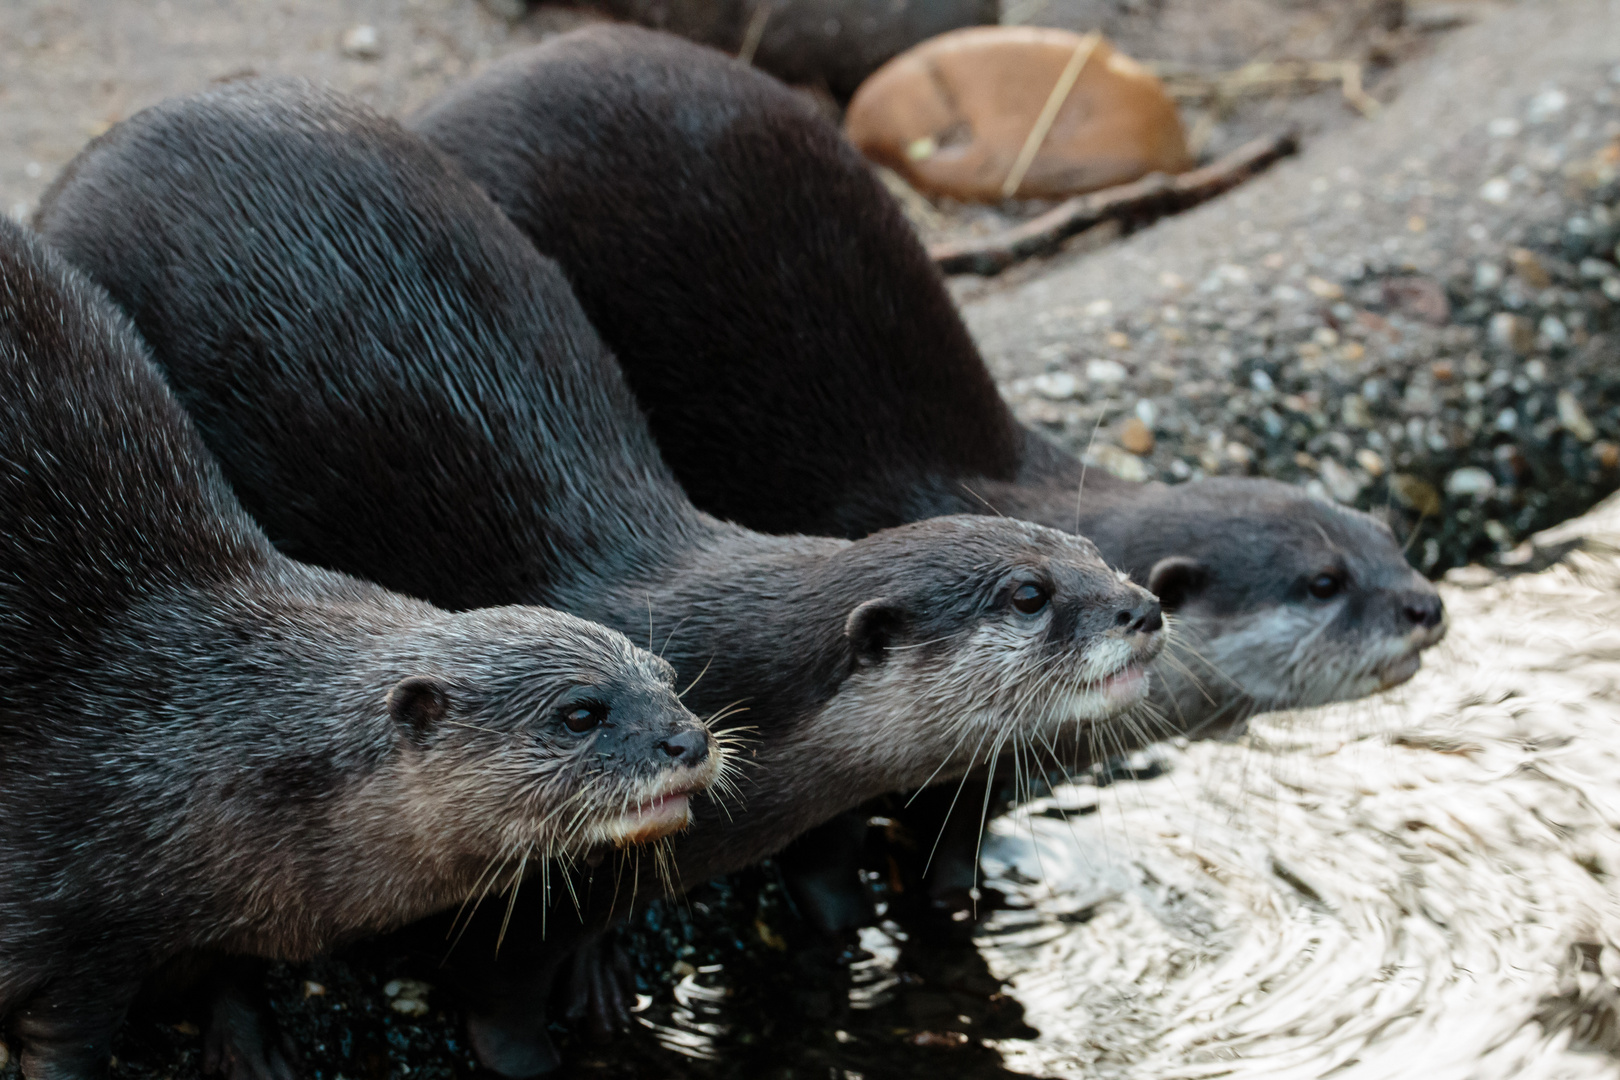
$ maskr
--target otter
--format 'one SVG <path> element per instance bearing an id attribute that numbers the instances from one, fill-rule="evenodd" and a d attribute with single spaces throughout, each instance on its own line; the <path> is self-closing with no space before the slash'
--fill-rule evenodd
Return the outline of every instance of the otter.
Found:
<path id="1" fill-rule="evenodd" d="M 933 518 L 851 540 L 758 534 L 695 510 L 662 460 L 628 387 L 561 275 L 467 178 L 423 140 L 343 97 L 299 83 L 241 82 L 151 108 L 112 128 L 67 166 L 38 212 L 44 234 L 115 297 L 136 324 L 241 498 L 284 552 L 456 609 L 522 601 L 550 605 L 647 638 L 678 671 L 689 705 L 731 736 L 744 724 L 748 746 L 731 805 L 693 804 L 693 826 L 673 840 L 668 884 L 650 873 L 594 890 L 581 874 L 579 920 L 552 918 L 543 940 L 534 904 L 515 917 L 497 960 L 489 919 L 451 955 L 449 978 L 466 992 L 471 1042 L 485 1064 L 510 1076 L 534 1075 L 558 1064 L 545 1027 L 545 992 L 571 949 L 594 938 L 637 895 L 690 885 L 759 861 L 810 828 L 881 793 L 958 775 L 1013 744 L 1050 742 L 1075 729 L 1126 724 L 1164 637 L 1158 601 L 1103 563 L 1089 540 L 1026 522 L 967 515 Z"/>
<path id="2" fill-rule="evenodd" d="M 698 508 L 759 530 L 852 537 L 941 514 L 999 513 L 1088 535 L 1106 560 L 1155 592 L 1178 624 L 1167 656 L 1154 669 L 1154 720 L 1141 734 L 1205 736 L 1229 733 L 1254 713 L 1359 697 L 1406 680 L 1445 629 L 1437 592 L 1408 565 L 1385 523 L 1272 480 L 1227 477 L 1177 485 L 1128 482 L 1083 466 L 1074 456 L 1018 422 L 1002 399 L 936 269 L 894 200 L 836 128 L 794 90 L 714 50 L 636 27 L 597 25 L 554 38 L 508 57 L 429 103 L 406 122 L 455 160 L 544 254 L 556 259 L 616 357 L 668 463 Z M 796 890 L 815 923 L 836 930 L 871 915 L 852 868 L 828 878 L 830 856 L 807 841 L 794 850 L 814 865 L 820 884 Z M 930 886 L 948 915 L 960 914 L 976 863 L 977 828 L 942 846 Z M 912 827 L 932 838 L 941 821 L 912 807 Z M 850 850 L 848 825 L 824 834 L 824 844 Z M 941 810 L 956 799 L 955 785 L 932 801 Z"/>
<path id="3" fill-rule="evenodd" d="M 199 951 L 294 959 L 452 907 L 550 857 L 665 836 L 686 823 L 689 797 L 715 777 L 719 760 L 710 733 L 678 700 L 670 666 L 609 629 L 557 611 L 517 607 L 453 614 L 333 572 L 300 565 L 275 550 L 236 501 L 130 325 L 104 294 L 17 225 L 0 218 L 0 823 L 0 1015 L 17 1039 L 29 1080 L 93 1077 L 105 1072 L 111 1037 L 144 980 L 165 963 Z"/>

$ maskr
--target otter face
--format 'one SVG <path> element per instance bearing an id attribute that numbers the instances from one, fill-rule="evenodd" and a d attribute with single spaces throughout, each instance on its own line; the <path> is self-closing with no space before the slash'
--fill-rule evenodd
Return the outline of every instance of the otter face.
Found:
<path id="1" fill-rule="evenodd" d="M 1203 735 L 1259 712 L 1355 699 L 1398 685 L 1417 673 L 1423 651 L 1440 641 L 1446 630 L 1443 604 L 1433 586 L 1407 564 L 1390 528 L 1369 515 L 1312 498 L 1299 490 L 1269 481 L 1207 481 L 1165 489 L 1178 495 L 1177 503 L 1154 508 L 1170 524 L 1165 537 L 1179 548 L 1159 556 L 1141 575 L 1175 619 L 1177 634 L 1155 700 L 1179 728 Z"/>
<path id="2" fill-rule="evenodd" d="M 680 703 L 670 665 L 604 627 L 562 613 L 503 607 L 450 616 L 443 632 L 459 642 L 436 653 L 459 659 L 453 667 L 440 661 L 441 673 L 404 678 L 390 691 L 387 710 L 412 760 L 421 800 L 436 809 L 430 815 L 472 853 L 509 860 L 580 852 L 603 843 L 626 845 L 652 841 L 688 825 L 690 797 L 722 776 L 725 760 L 707 727 Z"/>
<path id="3" fill-rule="evenodd" d="M 879 533 L 851 545 L 855 558 L 885 557 L 894 569 L 881 594 L 852 608 L 844 625 L 853 669 L 846 690 L 861 709 L 909 716 L 918 735 L 906 749 L 930 769 L 951 775 L 989 758 L 1012 740 L 1052 742 L 1062 732 L 1114 716 L 1142 702 L 1149 688 L 1148 665 L 1163 648 L 1165 632 L 1159 604 L 1152 595 L 1105 565 L 1089 540 L 1020 521 L 979 518 L 935 518 Z M 894 732 L 892 721 L 876 726 Z"/>

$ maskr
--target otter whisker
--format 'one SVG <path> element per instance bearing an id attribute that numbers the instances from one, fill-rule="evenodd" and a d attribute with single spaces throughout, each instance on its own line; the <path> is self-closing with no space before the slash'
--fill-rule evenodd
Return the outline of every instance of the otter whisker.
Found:
<path id="1" fill-rule="evenodd" d="M 715 725 L 732 716 L 749 711 L 748 707 L 740 704 L 747 698 L 736 700 L 723 707 L 702 721 L 707 728 L 713 733 Z M 757 730 L 751 728 L 747 730 Z"/>
<path id="2" fill-rule="evenodd" d="M 1000 511 L 975 491 L 964 481 L 959 480 L 958 483 L 961 488 L 980 502 L 997 517 L 1006 517 Z"/>
<path id="3" fill-rule="evenodd" d="M 950 804 L 947 809 L 923 870 L 924 877 L 931 866 L 932 860 L 940 842 L 944 835 L 946 825 L 964 788 L 966 782 L 978 757 L 978 752 L 988 734 L 988 728 L 981 733 L 979 742 L 975 747 L 967 768 L 959 782 Z M 912 800 L 924 789 L 920 788 L 913 796 Z M 943 762 L 939 768 L 945 767 Z M 937 775 L 937 768 L 933 775 Z"/>
<path id="4" fill-rule="evenodd" d="M 498 955 L 506 934 L 516 903 L 529 859 L 532 851 L 525 850 L 514 873 L 510 896 L 498 935 L 495 950 Z"/>
<path id="5" fill-rule="evenodd" d="M 677 694 L 677 699 L 684 699 L 685 695 L 691 691 L 699 682 L 707 672 L 712 665 L 714 657 L 711 656 L 699 673 L 688 685 L 688 686 Z"/>
<path id="6" fill-rule="evenodd" d="M 464 728 L 504 738 L 509 738 L 516 733 L 512 731 L 504 732 L 474 724 L 446 719 L 438 721 L 446 725 Z"/>
<path id="7" fill-rule="evenodd" d="M 1083 498 L 1083 493 L 1089 462 L 1101 424 L 1109 411 L 1109 407 L 1106 403 L 1098 415 L 1087 443 L 1086 449 L 1080 457 L 1081 471 L 1076 496 L 1075 523 L 1072 531 L 1078 534 L 1081 530 L 1081 513 Z"/>
<path id="8" fill-rule="evenodd" d="M 693 616 L 689 614 L 678 621 L 666 637 L 666 640 L 658 651 L 658 655 L 662 658 L 670 643 L 674 636 L 686 622 L 690 620 Z"/>

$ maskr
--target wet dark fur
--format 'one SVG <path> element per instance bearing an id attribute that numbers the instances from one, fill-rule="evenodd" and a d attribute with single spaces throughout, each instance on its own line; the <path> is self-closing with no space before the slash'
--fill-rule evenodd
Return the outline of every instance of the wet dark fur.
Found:
<path id="1" fill-rule="evenodd" d="M 878 793 L 966 770 L 988 740 L 1051 729 L 1088 662 L 1123 651 L 1147 660 L 1158 648 L 1152 597 L 1106 570 L 1088 541 L 1021 522 L 968 517 L 934 519 L 851 541 L 753 534 L 695 511 L 661 460 L 630 393 L 561 276 L 476 188 L 421 140 L 341 99 L 293 84 L 241 84 L 146 111 L 92 143 L 47 196 L 39 217 L 48 236 L 112 293 L 134 319 L 241 496 L 283 550 L 454 607 L 518 600 L 551 604 L 643 635 L 694 685 L 685 700 L 702 714 L 741 704 L 751 743 L 732 815 L 700 801 L 694 828 L 674 843 L 677 886 L 749 864 L 831 815 Z M 548 941 L 506 942 L 501 970 L 463 977 L 476 993 L 474 1036 L 487 1061 L 514 1073 L 553 1062 L 536 1005 L 572 931 L 553 917 Z M 1008 607 L 1011 588 L 1034 577 L 1053 589 L 1053 602 L 1033 621 Z M 474 933 L 455 958 L 483 963 L 494 950 Z M 614 901 L 611 888 L 586 898 L 592 927 Z M 982 634 L 1016 637 L 1020 645 L 979 651 Z"/>
<path id="2" fill-rule="evenodd" d="M 1275 482 L 1234 478 L 1177 486 L 1129 483 L 1092 469 L 1018 423 L 1001 399 L 936 270 L 899 209 L 852 147 L 799 94 L 713 50 L 633 27 L 597 26 L 556 38 L 510 58 L 442 95 L 409 122 L 466 169 L 543 252 L 557 259 L 620 363 L 668 462 L 699 508 L 764 531 L 857 536 L 931 515 L 999 512 L 1086 534 L 1109 562 L 1158 590 L 1180 620 L 1170 658 L 1156 665 L 1154 701 L 1163 723 L 1141 726 L 1134 739 L 1167 733 L 1220 734 L 1256 712 L 1372 693 L 1439 636 L 1442 607 L 1432 587 L 1408 567 L 1384 524 Z M 1322 573 L 1341 574 L 1345 588 L 1325 601 L 1307 594 L 1308 583 Z"/>
<path id="3" fill-rule="evenodd" d="M 237 503 L 127 321 L 100 292 L 13 223 L 0 219 L 0 1017 L 15 1035 L 29 1080 L 96 1076 L 105 1070 L 110 1037 L 142 981 L 159 965 L 198 950 L 298 959 L 464 901 L 484 874 L 526 854 L 542 858 L 683 775 L 693 784 L 695 753 L 675 761 L 668 741 L 709 736 L 675 696 L 669 667 L 609 630 L 559 612 L 512 608 L 453 615 L 342 575 L 296 564 L 274 549 Z M 585 736 L 566 731 L 554 711 L 572 694 L 607 709 L 609 724 Z"/>

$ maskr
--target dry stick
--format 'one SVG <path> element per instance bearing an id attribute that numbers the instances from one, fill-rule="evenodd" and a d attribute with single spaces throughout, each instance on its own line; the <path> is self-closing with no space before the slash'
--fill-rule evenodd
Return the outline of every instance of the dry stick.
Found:
<path id="1" fill-rule="evenodd" d="M 1211 164 L 1172 178 L 1158 172 L 1133 182 L 1075 197 L 1023 224 L 985 238 L 930 245 L 929 256 L 945 273 L 996 274 L 1019 261 L 1054 250 L 1064 239 L 1110 218 L 1148 218 L 1181 210 L 1218 195 L 1297 149 L 1297 137 L 1292 132 L 1255 139 Z"/>
<path id="2" fill-rule="evenodd" d="M 1099 32 L 1092 32 L 1081 38 L 1063 70 L 1060 74 L 1028 135 L 1001 188 L 1002 198 L 1013 198 L 1017 192 L 1079 76 L 1101 39 Z"/>

